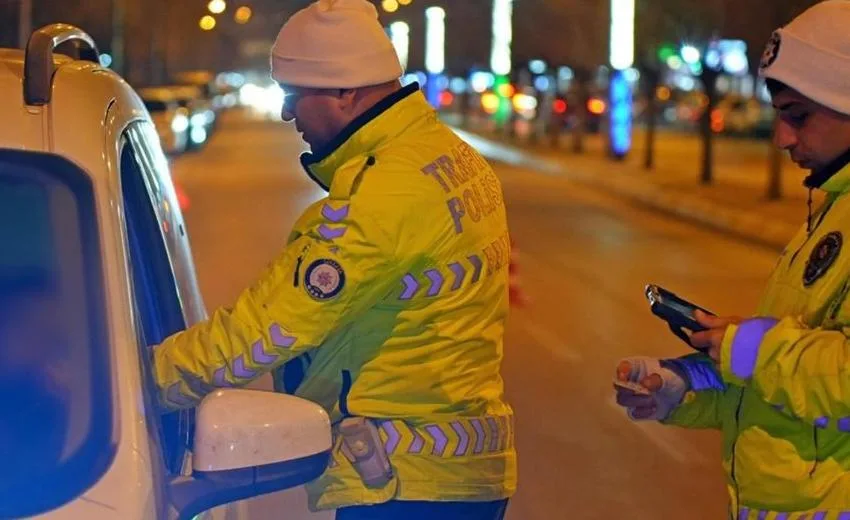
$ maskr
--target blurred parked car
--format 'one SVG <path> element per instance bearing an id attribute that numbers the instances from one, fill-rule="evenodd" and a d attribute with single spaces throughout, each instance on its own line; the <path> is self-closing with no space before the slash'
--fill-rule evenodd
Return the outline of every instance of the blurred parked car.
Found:
<path id="1" fill-rule="evenodd" d="M 138 91 L 151 117 L 164 150 L 170 154 L 180 154 L 187 150 L 189 143 L 190 124 L 189 111 L 185 108 L 181 107 L 175 94 L 168 88 L 157 87 L 141 88 Z"/>
<path id="2" fill-rule="evenodd" d="M 768 137 L 772 134 L 773 122 L 773 109 L 751 97 L 745 97 L 737 95 L 724 97 L 717 105 L 712 114 L 712 128 L 714 132 L 743 137 L 754 137 L 763 138 Z"/>
<path id="3" fill-rule="evenodd" d="M 189 148 L 198 148 L 205 144 L 214 130 L 216 115 L 212 107 L 212 103 L 205 97 L 200 87 L 191 85 L 174 85 L 176 86 L 161 87 L 168 90 L 173 94 L 177 104 L 188 112 L 189 122 Z"/>

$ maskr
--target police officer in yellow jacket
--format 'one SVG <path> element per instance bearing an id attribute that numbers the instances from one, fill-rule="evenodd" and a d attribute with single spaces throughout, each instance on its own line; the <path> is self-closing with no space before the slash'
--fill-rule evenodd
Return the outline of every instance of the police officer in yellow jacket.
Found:
<path id="1" fill-rule="evenodd" d="M 790 153 L 794 161 L 813 172 L 805 180 L 806 187 L 826 192 L 826 204 L 810 214 L 807 222 L 781 255 L 756 313 L 752 319 L 698 317 L 709 330 L 692 335 L 692 344 L 708 353 L 672 360 L 629 358 L 618 366 L 618 378 L 643 384 L 649 395 L 619 389 L 618 400 L 634 419 L 656 419 L 668 424 L 694 428 L 715 428 L 723 431 L 723 460 L 731 506 L 730 516 L 736 519 L 832 520 L 850 518 L 850 277 L 850 248 L 843 242 L 850 233 L 850 9 L 849 0 L 829 0 L 816 5 L 773 34 L 762 59 L 761 74 L 767 79 L 778 115 L 774 144 Z"/>
<path id="2" fill-rule="evenodd" d="M 415 84 L 402 88 L 398 80 L 402 73 L 397 55 L 379 23 L 376 8 L 365 0 L 321 0 L 295 14 L 282 28 L 272 52 L 272 74 L 287 93 L 282 119 L 293 122 L 312 151 L 300 159 L 308 175 L 329 193 L 307 210 L 295 225 L 285 249 L 253 286 L 240 295 L 232 308 L 217 309 L 207 321 L 169 338 L 154 350 L 155 374 L 167 407 L 191 407 L 214 387 L 241 386 L 272 370 L 279 384 L 284 363 L 296 359 L 305 372 L 296 394 L 323 405 L 334 423 L 334 453 L 325 474 L 308 486 L 311 509 L 338 509 L 337 519 L 382 518 L 501 519 L 517 482 L 512 410 L 504 399 L 500 370 L 505 322 L 508 312 L 508 269 L 511 249 L 500 182 L 485 160 L 441 122 Z M 388 463 L 359 460 L 348 434 L 371 437 Z"/>

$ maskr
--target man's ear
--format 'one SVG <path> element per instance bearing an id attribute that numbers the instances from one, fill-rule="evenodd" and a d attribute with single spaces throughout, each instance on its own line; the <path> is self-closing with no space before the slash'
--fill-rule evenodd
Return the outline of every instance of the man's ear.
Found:
<path id="1" fill-rule="evenodd" d="M 340 89 L 339 94 L 339 99 L 340 99 L 342 108 L 348 110 L 352 109 L 356 106 L 357 100 L 357 91 L 354 89 Z"/>

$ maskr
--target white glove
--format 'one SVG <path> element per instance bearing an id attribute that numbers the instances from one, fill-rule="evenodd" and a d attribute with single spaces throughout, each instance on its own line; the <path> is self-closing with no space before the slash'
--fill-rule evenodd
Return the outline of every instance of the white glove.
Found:
<path id="1" fill-rule="evenodd" d="M 635 420 L 665 420 L 681 402 L 690 385 L 679 372 L 663 366 L 660 360 L 647 357 L 631 357 L 623 359 L 619 362 L 615 376 L 615 386 L 617 390 L 617 402 L 627 410 L 629 417 Z"/>

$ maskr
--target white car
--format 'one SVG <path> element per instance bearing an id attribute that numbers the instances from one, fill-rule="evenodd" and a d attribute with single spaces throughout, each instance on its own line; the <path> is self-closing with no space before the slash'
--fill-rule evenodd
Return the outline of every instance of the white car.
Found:
<path id="1" fill-rule="evenodd" d="M 331 432 L 327 414 L 317 405 L 291 396 L 243 389 L 221 389 L 209 394 L 197 409 L 162 415 L 151 375 L 150 348 L 168 335 L 206 317 L 198 289 L 187 234 L 158 136 L 140 98 L 119 76 L 97 64 L 98 52 L 90 36 L 71 26 L 57 23 L 34 32 L 25 51 L 0 49 L 0 287 L 0 518 L 38 517 L 75 520 L 187 519 L 217 515 L 232 517 L 236 509 L 208 513 L 217 506 L 303 484 L 321 474 L 330 458 Z M 73 41 L 79 46 L 79 60 L 53 54 L 57 46 Z"/>
<path id="2" fill-rule="evenodd" d="M 141 97 L 150 115 L 163 148 L 168 154 L 179 154 L 184 152 L 190 147 L 191 113 L 187 108 L 182 107 L 174 93 L 169 88 L 155 87 L 140 88 L 138 92 Z"/>

